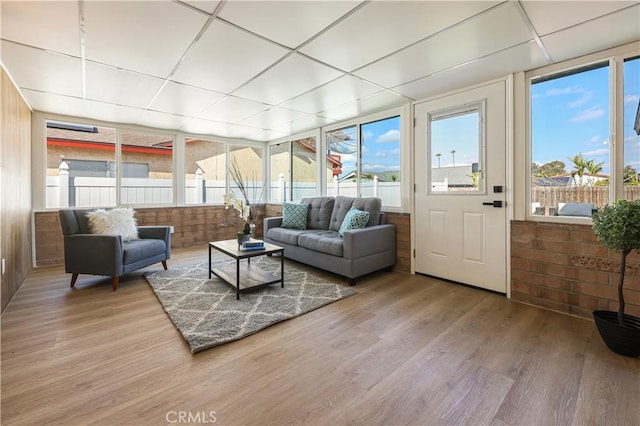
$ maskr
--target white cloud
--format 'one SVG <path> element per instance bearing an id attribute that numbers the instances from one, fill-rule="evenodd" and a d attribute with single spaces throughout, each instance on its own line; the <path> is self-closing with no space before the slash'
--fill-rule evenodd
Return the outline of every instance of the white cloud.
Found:
<path id="1" fill-rule="evenodd" d="M 639 102 L 640 100 L 640 95 L 633 94 L 629 94 L 624 97 L 624 103 L 633 103 L 635 104 Z"/>
<path id="2" fill-rule="evenodd" d="M 601 156 L 608 156 L 610 152 L 611 151 L 607 148 L 600 148 L 602 149 L 598 149 L 590 151 L 584 152 L 583 155 L 584 157 Z"/>
<path id="3" fill-rule="evenodd" d="M 575 116 L 570 119 L 571 122 L 581 122 L 585 121 L 598 119 L 604 116 L 606 110 L 600 106 L 595 106 L 578 112 Z"/>
<path id="4" fill-rule="evenodd" d="M 379 143 L 395 143 L 400 141 L 400 131 L 398 130 L 393 129 L 388 131 L 382 135 L 377 138 L 376 142 Z"/>
<path id="5" fill-rule="evenodd" d="M 365 131 L 364 133 L 363 131 L 363 139 L 365 142 L 372 138 L 374 136 L 373 132 L 369 131 Z"/>
<path id="6" fill-rule="evenodd" d="M 400 149 L 394 149 L 390 150 L 381 150 L 376 152 L 375 156 L 378 157 L 382 158 L 393 157 L 398 157 L 400 154 Z"/>
<path id="7" fill-rule="evenodd" d="M 590 91 L 586 91 L 576 100 L 568 103 L 568 107 L 570 108 L 574 108 L 585 104 L 593 97 L 593 93 Z"/>
<path id="8" fill-rule="evenodd" d="M 548 96 L 557 96 L 573 94 L 577 94 L 585 92 L 585 89 L 578 86 L 570 86 L 572 87 L 557 88 L 553 89 L 549 89 L 545 91 L 545 95 Z"/>
<path id="9" fill-rule="evenodd" d="M 596 135 L 594 136 L 588 140 L 588 143 L 591 144 L 599 143 L 601 139 L 601 137 L 600 135 Z"/>
<path id="10" fill-rule="evenodd" d="M 627 142 L 635 142 L 640 141 L 640 138 L 636 135 L 630 135 L 632 136 L 627 136 L 624 140 L 625 144 Z"/>

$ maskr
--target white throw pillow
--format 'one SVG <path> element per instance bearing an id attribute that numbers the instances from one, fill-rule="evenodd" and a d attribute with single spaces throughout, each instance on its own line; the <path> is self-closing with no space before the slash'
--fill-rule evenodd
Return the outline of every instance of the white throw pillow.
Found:
<path id="1" fill-rule="evenodd" d="M 92 233 L 97 234 L 121 235 L 124 242 L 139 239 L 134 216 L 134 210 L 131 208 L 117 208 L 109 210 L 100 209 L 87 213 L 89 227 Z"/>

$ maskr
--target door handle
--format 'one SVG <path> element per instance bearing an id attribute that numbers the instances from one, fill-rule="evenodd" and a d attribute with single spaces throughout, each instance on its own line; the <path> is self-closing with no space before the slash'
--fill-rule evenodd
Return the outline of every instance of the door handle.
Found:
<path id="1" fill-rule="evenodd" d="M 500 200 L 495 200 L 491 202 L 485 202 L 481 203 L 484 205 L 491 206 L 498 208 L 504 207 L 503 206 L 503 202 Z"/>

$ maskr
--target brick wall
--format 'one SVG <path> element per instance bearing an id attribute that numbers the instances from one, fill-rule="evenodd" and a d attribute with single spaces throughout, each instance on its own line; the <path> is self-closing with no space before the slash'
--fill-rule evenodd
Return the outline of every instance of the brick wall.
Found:
<path id="1" fill-rule="evenodd" d="M 242 229 L 242 222 L 234 209 L 226 209 L 222 206 L 194 206 L 190 207 L 142 208 L 135 208 L 138 225 L 169 225 L 174 226 L 174 233 L 172 237 L 172 247 L 186 247 L 198 245 L 205 245 L 210 241 L 235 238 L 236 232 Z M 64 263 L 63 250 L 63 240 L 57 211 L 47 211 L 34 213 L 35 228 L 36 266 L 59 264 Z M 257 221 L 256 232 L 258 238 L 262 238 L 262 221 Z"/>
<path id="2" fill-rule="evenodd" d="M 199 245 L 205 245 L 210 241 L 235 238 L 235 233 L 242 228 L 242 223 L 234 209 L 226 209 L 222 206 L 193 206 L 189 207 L 143 208 L 135 208 L 138 225 L 169 225 L 174 226 L 174 233 L 172 237 L 172 247 L 187 247 Z M 64 263 L 63 250 L 63 240 L 57 211 L 44 211 L 34 213 L 35 230 L 36 262 L 37 266 L 60 264 Z M 410 273 L 410 214 L 386 213 L 386 222 L 395 224 L 397 228 L 397 248 L 398 256 L 395 270 Z M 267 205 L 259 212 L 259 216 L 280 216 L 282 210 L 281 205 Z M 262 238 L 262 220 L 256 223 L 256 233 L 258 238 Z"/>
<path id="3" fill-rule="evenodd" d="M 583 317 L 592 317 L 592 310 L 618 310 L 617 287 L 619 276 L 620 254 L 607 249 L 597 241 L 590 225 L 580 225 L 517 221 L 511 221 L 511 297 L 515 300 Z M 629 256 L 625 278 L 625 289 L 626 313 L 640 317 L 640 256 L 634 253 Z"/>

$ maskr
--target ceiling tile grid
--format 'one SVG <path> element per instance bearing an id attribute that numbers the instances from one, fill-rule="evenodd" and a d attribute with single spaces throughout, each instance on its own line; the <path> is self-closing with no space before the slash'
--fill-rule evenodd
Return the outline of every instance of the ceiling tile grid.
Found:
<path id="1" fill-rule="evenodd" d="M 238 138 L 266 141 L 371 113 L 521 71 L 557 62 L 640 40 L 640 4 L 636 1 L 455 1 L 271 1 L 168 0 L 156 1 L 4 1 L 0 2 L 1 61 L 33 109 L 98 120 Z"/>

